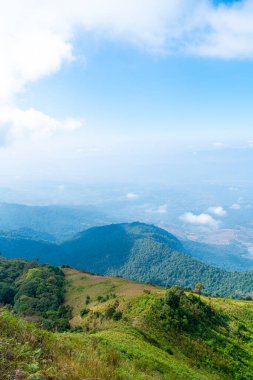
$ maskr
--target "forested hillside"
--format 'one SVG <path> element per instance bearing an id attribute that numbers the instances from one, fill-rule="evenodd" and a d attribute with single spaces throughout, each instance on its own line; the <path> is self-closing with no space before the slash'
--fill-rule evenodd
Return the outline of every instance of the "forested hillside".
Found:
<path id="1" fill-rule="evenodd" d="M 61 244 L 56 244 L 21 236 L 16 233 L 0 233 L 0 252 L 8 258 L 19 257 L 32 260 L 38 259 L 42 263 L 47 263 L 55 265 L 68 265 L 95 273 L 117 275 L 137 281 L 149 282 L 161 285 L 178 285 L 192 289 L 197 282 L 203 282 L 205 294 L 238 297 L 250 296 L 253 291 L 253 272 L 228 272 L 219 268 L 208 265 L 195 259 L 186 253 L 185 243 L 180 242 L 176 237 L 166 231 L 155 226 L 136 222 L 129 224 L 115 224 L 88 229 Z"/>
<path id="2" fill-rule="evenodd" d="M 137 281 L 149 282 L 161 285 L 178 285 L 188 288 L 193 288 L 197 282 L 203 282 L 206 294 L 240 297 L 253 291 L 253 272 L 228 272 L 196 260 L 180 251 L 184 249 L 181 242 L 175 237 L 166 231 L 157 227 L 140 223 L 118 224 L 89 229 L 78 235 L 75 239 L 68 241 L 62 245 L 64 252 L 64 259 L 66 263 L 80 269 L 84 268 L 94 273 L 118 275 Z"/>
<path id="3" fill-rule="evenodd" d="M 42 326 L 49 329 L 66 330 L 69 326 L 68 319 L 70 318 L 71 312 L 70 308 L 63 305 L 65 292 L 65 281 L 63 272 L 59 268 L 48 265 L 40 265 L 36 262 L 30 262 L 22 260 L 7 260 L 0 257 L 0 304 L 5 305 L 9 305 L 15 313 L 22 316 L 36 321 Z"/>

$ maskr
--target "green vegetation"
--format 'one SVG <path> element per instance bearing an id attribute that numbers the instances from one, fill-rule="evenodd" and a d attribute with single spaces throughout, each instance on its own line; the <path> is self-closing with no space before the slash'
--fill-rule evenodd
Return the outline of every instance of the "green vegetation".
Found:
<path id="1" fill-rule="evenodd" d="M 71 321 L 72 328 L 75 326 L 83 329 L 87 335 L 98 338 L 109 349 L 115 350 L 118 356 L 126 358 L 135 366 L 136 374 L 129 379 L 139 378 L 139 371 L 143 372 L 143 379 L 235 379 L 240 380 L 252 379 L 253 369 L 253 351 L 252 347 L 253 327 L 253 302 L 220 298 L 205 297 L 199 294 L 186 291 L 177 286 L 166 289 L 125 280 L 121 278 L 92 276 L 88 274 L 86 280 L 82 281 L 80 272 L 73 269 L 64 269 L 68 284 L 66 296 L 66 302 L 73 307 L 73 317 Z M 85 298 L 89 293 L 90 298 L 89 309 L 80 317 L 79 307 L 85 303 Z M 110 298 L 102 303 L 98 301 L 99 296 L 109 294 L 114 289 L 115 298 Z M 81 281 L 84 287 L 81 293 L 75 290 Z M 197 290 L 201 288 L 201 284 L 197 284 Z"/>
<path id="2" fill-rule="evenodd" d="M 36 262 L 29 262 L 22 260 L 7 260 L 0 257 L 0 304 L 7 305 L 13 307 L 13 311 L 19 315 L 35 320 L 40 323 L 41 326 L 49 329 L 62 331 L 69 328 L 69 320 L 71 316 L 71 311 L 70 307 L 63 305 L 65 290 L 65 281 L 63 272 L 59 268 L 48 265 L 40 265 Z"/>
<path id="3" fill-rule="evenodd" d="M 178 285 L 185 288 L 193 289 L 196 283 L 203 283 L 205 294 L 242 298 L 250 296 L 253 291 L 253 272 L 230 272 L 208 265 L 185 254 L 185 246 L 177 238 L 166 231 L 155 226 L 136 222 L 129 224 L 116 224 L 100 227 L 91 228 L 79 234 L 73 239 L 58 245 L 22 237 L 9 233 L 5 236 L 0 234 L 0 249 L 4 254 L 8 251 L 10 256 L 19 256 L 21 251 L 26 260 L 38 258 L 40 262 L 48 262 L 54 265 L 62 265 L 74 267 L 105 275 L 121 276 L 128 279 L 167 286 Z M 79 291 L 82 291 L 83 284 L 79 283 Z"/>
<path id="4" fill-rule="evenodd" d="M 17 319 L 12 313 L 4 309 L 0 310 L 0 366 L 1 380 L 8 380 L 12 379 L 23 380 L 69 380 L 92 379 L 123 379 L 117 374 L 118 358 L 114 351 L 108 349 L 101 344 L 97 338 L 83 334 L 59 333 L 52 333 L 38 328 L 33 324 L 21 319 Z M 124 361 L 121 366 L 125 366 Z M 131 374 L 131 364 L 129 369 Z"/>
<path id="5" fill-rule="evenodd" d="M 49 271 L 51 280 L 44 274 L 44 283 L 58 284 L 64 272 L 66 286 L 65 303 L 58 308 L 74 309 L 70 322 L 71 328 L 69 332 L 48 331 L 35 324 L 26 321 L 27 316 L 23 312 L 16 317 L 12 311 L 0 307 L 0 363 L 1 379 L 6 380 L 13 378 L 23 380 L 77 380 L 91 378 L 118 380 L 189 380 L 216 380 L 221 379 L 251 380 L 253 372 L 253 351 L 252 347 L 253 327 L 253 301 L 245 301 L 201 296 L 201 284 L 197 284 L 198 293 L 183 290 L 178 286 L 166 288 L 134 282 L 117 277 L 96 276 L 66 267 L 61 270 L 19 260 L 9 261 L 3 259 L 4 272 L 14 279 L 14 313 L 16 300 L 23 284 L 25 292 L 29 287 L 26 282 L 32 280 L 33 289 L 42 287 L 37 275 L 39 270 Z M 36 309 L 28 313 L 37 313 Z M 39 294 L 37 289 L 34 294 Z"/>
<path id="6" fill-rule="evenodd" d="M 178 239 L 166 231 L 155 226 L 138 223 L 118 224 L 92 228 L 79 234 L 77 238 L 62 245 L 62 249 L 66 252 L 65 261 L 75 267 L 106 275 L 121 276 L 129 279 L 166 286 L 177 285 L 186 288 L 194 289 L 196 283 L 202 283 L 206 294 L 241 298 L 253 291 L 253 272 L 228 272 L 205 264 L 182 253 L 183 247 Z"/>

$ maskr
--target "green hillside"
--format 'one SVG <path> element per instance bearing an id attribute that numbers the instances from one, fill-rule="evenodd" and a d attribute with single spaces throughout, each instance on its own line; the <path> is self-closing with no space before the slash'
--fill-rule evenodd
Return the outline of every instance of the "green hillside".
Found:
<path id="1" fill-rule="evenodd" d="M 185 288 L 194 288 L 195 284 L 199 282 L 203 283 L 206 294 L 241 298 L 247 296 L 253 292 L 253 272 L 227 272 L 219 268 L 208 265 L 184 253 L 185 247 L 177 238 L 166 231 L 155 226 L 136 222 L 129 224 L 114 224 L 106 226 L 90 228 L 79 234 L 74 238 L 59 245 L 22 236 L 16 233 L 0 233 L 0 252 L 8 258 L 21 257 L 31 260 L 38 258 L 41 263 L 49 263 L 55 265 L 61 265 L 65 264 L 95 273 L 106 275 L 117 275 L 137 281 L 148 282 L 159 285 L 179 285 Z"/>
<path id="2" fill-rule="evenodd" d="M 54 283 L 53 279 L 63 275 L 65 291 L 64 307 L 73 311 L 70 317 L 70 329 L 66 326 L 65 331 L 48 331 L 41 328 L 40 319 L 36 324 L 29 322 L 35 314 L 33 309 L 24 313 L 9 304 L 7 309 L 3 305 L 0 309 L 0 367 L 1 379 L 40 380 L 69 380 L 92 379 L 133 380 L 137 379 L 174 380 L 242 379 L 247 380 L 252 379 L 253 371 L 253 351 L 252 347 L 253 327 L 253 302 L 200 296 L 177 287 L 165 288 L 134 282 L 117 277 L 96 276 L 70 268 L 55 269 L 49 268 L 51 276 L 43 278 L 45 286 Z M 15 283 L 22 283 L 28 272 L 35 269 L 46 270 L 46 266 L 34 267 L 34 263 L 7 260 L 2 263 L 5 273 L 11 273 Z M 41 282 L 37 282 L 34 287 L 40 295 Z"/>
<path id="3" fill-rule="evenodd" d="M 193 288 L 197 282 L 204 283 L 205 292 L 212 295 L 239 297 L 253 291 L 253 272 L 228 272 L 196 260 L 179 251 L 183 249 L 181 242 L 175 237 L 166 231 L 155 226 L 138 223 L 131 224 L 116 224 L 100 227 L 95 227 L 85 231 L 72 240 L 66 242 L 62 245 L 65 263 L 78 268 L 88 270 L 95 273 L 117 275 L 134 280 L 167 286 L 176 284 L 186 288 Z"/>
<path id="4" fill-rule="evenodd" d="M 178 287 L 165 288 L 157 286 L 146 285 L 119 278 L 104 276 L 95 276 L 72 269 L 67 267 L 64 271 L 68 283 L 65 302 L 73 307 L 73 316 L 70 325 L 82 328 L 88 334 L 96 337 L 107 346 L 114 349 L 125 358 L 129 358 L 143 370 L 153 374 L 149 378 L 147 374 L 143 378 L 172 379 L 252 379 L 253 371 L 253 352 L 252 348 L 253 320 L 253 302 L 201 296 L 185 291 Z"/>

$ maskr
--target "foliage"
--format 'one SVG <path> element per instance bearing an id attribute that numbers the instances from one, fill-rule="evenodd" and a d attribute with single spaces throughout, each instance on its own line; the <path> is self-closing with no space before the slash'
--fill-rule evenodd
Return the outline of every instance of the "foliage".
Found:
<path id="1" fill-rule="evenodd" d="M 4 308 L 0 309 L 0 363 L 1 379 L 6 380 L 12 378 L 28 379 L 75 380 L 87 378 L 96 378 L 118 380 L 220 380 L 251 380 L 253 371 L 253 352 L 252 348 L 253 326 L 253 302 L 207 297 L 187 291 L 178 286 L 163 289 L 129 281 L 119 278 L 93 276 L 86 274 L 84 280 L 80 272 L 65 267 L 64 272 L 68 281 L 65 298 L 70 305 L 84 305 L 87 295 L 90 299 L 88 313 L 80 318 L 80 306 L 74 308 L 71 332 L 58 332 L 65 329 L 64 324 L 53 333 L 44 330 L 15 316 Z M 23 271 L 14 282 L 19 286 L 24 281 L 34 281 L 42 268 L 39 264 Z M 64 304 L 57 309 L 44 311 L 45 323 L 51 324 L 53 314 L 57 313 L 57 319 L 67 314 L 71 319 L 71 308 Z M 113 294 L 115 296 L 102 303 L 97 301 L 99 295 L 103 296 Z M 31 297 L 34 288 L 24 287 L 27 296 Z M 59 276 L 58 269 L 49 276 Z M 82 288 L 78 291 L 81 282 Z"/>
<path id="2" fill-rule="evenodd" d="M 86 308 L 84 308 L 80 310 L 80 316 L 82 317 L 88 314 L 90 310 Z"/>
<path id="3" fill-rule="evenodd" d="M 68 286 L 66 297 L 70 305 L 74 307 L 72 326 L 82 326 L 87 335 L 98 338 L 107 348 L 116 354 L 117 359 L 123 357 L 135 367 L 135 373 L 130 375 L 130 379 L 155 379 L 159 380 L 184 379 L 202 379 L 251 380 L 253 371 L 253 352 L 252 348 L 253 328 L 253 303 L 248 301 L 206 297 L 183 289 L 177 285 L 166 289 L 133 282 L 120 278 L 92 276 L 87 276 L 86 280 L 82 281 L 83 287 L 77 299 L 77 293 L 73 291 L 80 282 L 80 272 L 73 269 L 65 270 L 66 277 L 72 281 L 72 286 Z M 78 306 L 88 293 L 92 296 L 89 306 L 90 313 L 80 321 Z M 112 287 L 116 296 L 115 300 L 102 303 L 97 302 L 97 297 L 101 295 L 110 294 Z M 122 313 L 119 319 L 113 314 L 118 311 Z M 151 292 L 143 292 L 146 288 Z M 123 378 L 128 378 L 125 372 Z"/>
<path id="4" fill-rule="evenodd" d="M 208 265 L 191 257 L 194 244 L 188 250 L 185 242 L 181 243 L 177 238 L 161 228 L 151 225 L 136 222 L 128 224 L 115 224 L 99 227 L 94 227 L 84 231 L 75 237 L 60 244 L 55 244 L 32 239 L 28 237 L 24 238 L 14 234 L 9 233 L 5 236 L 0 236 L 0 250 L 5 254 L 14 256 L 22 254 L 25 258 L 32 259 L 37 256 L 41 262 L 49 262 L 55 265 L 70 266 L 102 275 L 113 275 L 147 283 L 157 284 L 166 286 L 177 285 L 187 288 L 194 289 L 196 283 L 202 283 L 206 294 L 240 298 L 248 296 L 253 290 L 253 272 L 228 272 L 219 268 Z M 199 259 L 202 245 L 196 245 Z"/>
<path id="5" fill-rule="evenodd" d="M 70 265 L 85 269 L 94 273 L 124 277 L 137 281 L 167 286 L 177 285 L 187 288 L 193 289 L 197 283 L 201 283 L 206 294 L 241 298 L 253 291 L 253 272 L 229 272 L 206 264 L 183 253 L 185 248 L 176 237 L 164 230 L 152 225 L 135 222 L 130 224 L 117 224 L 89 229 L 80 234 L 74 239 L 64 243 L 61 247 L 66 254 L 66 259 Z M 67 252 L 72 252 L 68 256 Z"/>
<path id="6" fill-rule="evenodd" d="M 183 289 L 177 286 L 173 286 L 167 291 L 162 304 L 162 310 L 160 318 L 162 320 L 165 327 L 169 325 L 196 334 L 203 329 L 203 331 L 205 330 L 207 325 L 218 325 L 216 324 L 224 325 L 225 321 L 225 317 L 220 313 L 216 313 L 212 307 L 204 302 L 198 297 L 190 293 L 187 296 Z"/>
<path id="7" fill-rule="evenodd" d="M 40 265 L 36 262 L 29 262 L 22 260 L 7 260 L 0 257 L 0 303 L 13 305 L 13 310 L 18 314 L 27 317 L 32 317 L 36 320 L 45 328 L 62 331 L 69 328 L 69 320 L 71 316 L 71 308 L 63 305 L 65 290 L 65 281 L 63 272 L 59 268 L 48 265 Z"/>
<path id="8" fill-rule="evenodd" d="M 43 330 L 37 327 L 33 324 L 17 318 L 11 313 L 6 310 L 0 308 L 0 366 L 1 380 L 8 380 L 12 379 L 23 380 L 70 380 L 89 379 L 119 380 L 124 378 L 117 373 L 118 368 L 121 364 L 124 368 L 124 362 L 113 363 L 111 359 L 111 350 L 103 347 L 95 337 L 89 337 L 79 333 L 54 333 Z M 131 376 L 124 379 L 130 380 Z M 129 369 L 131 373 L 131 363 Z"/>

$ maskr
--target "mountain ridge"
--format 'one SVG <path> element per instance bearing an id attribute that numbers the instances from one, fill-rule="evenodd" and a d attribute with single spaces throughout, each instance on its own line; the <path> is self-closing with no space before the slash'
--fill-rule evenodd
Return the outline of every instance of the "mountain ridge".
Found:
<path id="1" fill-rule="evenodd" d="M 33 260 L 37 258 L 43 263 L 47 262 L 54 265 L 60 265 L 64 264 L 95 273 L 117 275 L 134 280 L 162 285 L 178 285 L 192 289 L 198 281 L 204 284 L 206 294 L 236 297 L 243 297 L 253 293 L 253 272 L 228 272 L 197 260 L 181 251 L 183 247 L 182 243 L 172 234 L 158 227 L 139 222 L 112 224 L 88 229 L 78 234 L 72 239 L 59 244 L 40 241 L 33 241 L 28 238 L 22 239 L 18 236 L 8 236 L 4 238 L 0 236 L 0 251 L 7 257 L 21 257 Z"/>

